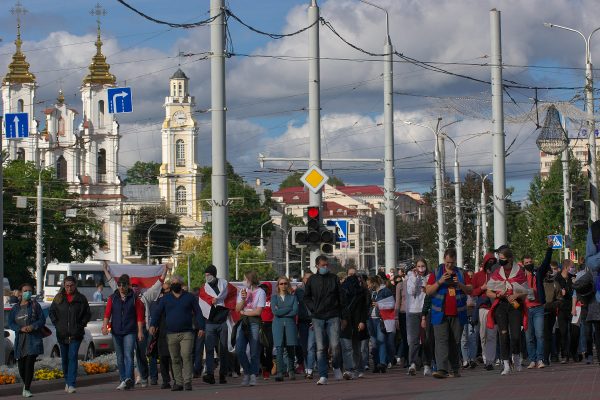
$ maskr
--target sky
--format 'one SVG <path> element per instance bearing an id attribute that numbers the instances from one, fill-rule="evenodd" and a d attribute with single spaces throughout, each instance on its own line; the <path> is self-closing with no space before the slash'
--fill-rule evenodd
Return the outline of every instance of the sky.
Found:
<path id="1" fill-rule="evenodd" d="M 390 37 L 397 52 L 451 72 L 489 82 L 490 35 L 489 12 L 494 7 L 502 12 L 502 39 L 505 82 L 519 86 L 552 88 L 537 90 L 538 102 L 569 101 L 581 109 L 584 80 L 584 41 L 574 33 L 542 26 L 547 21 L 591 32 L 600 20 L 600 11 L 594 0 L 369 0 L 390 12 Z M 231 57 L 226 60 L 227 112 L 227 156 L 237 172 L 250 183 L 259 177 L 267 188 L 275 190 L 290 171 L 306 170 L 306 163 L 267 164 L 262 170 L 257 160 L 259 152 L 272 157 L 308 157 L 307 105 L 308 101 L 308 33 L 277 40 L 252 32 L 231 18 L 229 25 Z M 196 99 L 196 119 L 199 127 L 198 160 L 201 165 L 210 165 L 211 146 L 210 115 L 204 111 L 210 108 L 210 62 L 200 55 L 210 50 L 210 27 L 182 29 L 160 25 L 140 17 L 115 0 L 100 1 L 107 13 L 102 19 L 103 52 L 119 85 L 132 87 L 135 112 L 117 117 L 122 135 L 118 168 L 123 172 L 136 161 L 160 161 L 160 138 L 169 78 L 179 67 L 190 77 L 191 93 Z M 470 170 L 485 174 L 491 171 L 491 88 L 488 84 L 425 69 L 396 57 L 394 61 L 394 113 L 396 184 L 398 191 L 428 192 L 433 185 L 433 154 L 434 136 L 429 128 L 402 123 L 406 120 L 433 127 L 440 116 L 443 125 L 459 120 L 443 131 L 460 143 L 458 154 L 463 174 Z M 329 158 L 383 158 L 383 65 L 381 59 L 352 49 L 320 25 L 321 57 L 322 156 Z M 20 0 L 28 12 L 22 18 L 23 49 L 37 79 L 36 117 L 43 121 L 42 109 L 52 105 L 61 87 L 70 106 L 81 111 L 80 87 L 95 49 L 96 17 L 89 15 L 97 0 Z M 506 114 L 507 186 L 514 187 L 513 200 L 525 200 L 530 180 L 539 170 L 539 152 L 536 146 L 535 89 L 507 88 L 504 97 Z M 385 35 L 384 12 L 357 0 L 320 0 L 321 14 L 347 40 L 371 53 L 382 53 Z M 310 0 L 228 0 L 229 9 L 248 24 L 265 32 L 291 33 L 308 25 L 307 9 Z M 180 24 L 208 18 L 209 0 L 170 0 L 166 8 L 164 0 L 126 0 L 130 5 L 155 18 Z M 351 162 L 323 165 L 325 172 L 339 177 L 349 184 L 383 184 L 383 165 Z M 15 0 L 4 0 L 0 21 L 0 75 L 4 75 L 14 50 L 16 19 L 9 11 Z M 446 159 L 448 173 L 452 171 L 455 150 L 447 140 Z M 592 59 L 599 50 L 597 38 L 592 40 Z M 578 121 L 574 121 L 569 136 L 578 136 Z M 179 51 L 193 56 L 177 57 Z"/>

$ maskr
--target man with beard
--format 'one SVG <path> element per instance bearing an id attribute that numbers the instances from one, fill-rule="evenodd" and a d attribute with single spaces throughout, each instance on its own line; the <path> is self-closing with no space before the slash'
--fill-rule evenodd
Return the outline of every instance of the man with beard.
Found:
<path id="1" fill-rule="evenodd" d="M 526 331 L 526 337 L 527 347 L 530 363 L 527 368 L 544 368 L 545 364 L 543 360 L 544 346 L 544 307 L 546 300 L 544 285 L 544 280 L 550 269 L 550 265 L 552 254 L 552 240 L 548 238 L 546 254 L 542 263 L 536 270 L 532 256 L 524 256 L 522 260 L 526 275 L 528 285 L 532 289 L 533 293 L 526 298 L 525 302 L 528 312 L 528 328 Z"/>
<path id="2" fill-rule="evenodd" d="M 485 369 L 489 371 L 494 369 L 493 365 L 496 357 L 497 331 L 497 325 L 492 330 L 486 326 L 487 317 L 491 304 L 490 300 L 486 293 L 487 289 L 487 284 L 491 276 L 494 265 L 498 262 L 493 253 L 487 253 L 484 257 L 480 270 L 474 274 L 472 282 L 473 290 L 472 295 L 476 300 L 476 308 L 474 318 L 479 319 L 479 331 L 482 349 L 482 353 Z"/>

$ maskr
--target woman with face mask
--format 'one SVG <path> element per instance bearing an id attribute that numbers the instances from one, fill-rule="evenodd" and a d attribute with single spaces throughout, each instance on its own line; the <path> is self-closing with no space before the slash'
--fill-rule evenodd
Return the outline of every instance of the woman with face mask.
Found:
<path id="1" fill-rule="evenodd" d="M 40 306 L 36 301 L 32 299 L 33 289 L 32 285 L 28 284 L 23 284 L 20 288 L 22 295 L 21 301 L 13 306 L 8 317 L 8 325 L 15 333 L 14 351 L 18 364 L 19 374 L 23 383 L 22 397 L 33 397 L 30 388 L 34 373 L 34 367 L 37 356 L 44 353 L 42 338 L 43 340 L 42 329 L 45 324 L 45 318 Z"/>

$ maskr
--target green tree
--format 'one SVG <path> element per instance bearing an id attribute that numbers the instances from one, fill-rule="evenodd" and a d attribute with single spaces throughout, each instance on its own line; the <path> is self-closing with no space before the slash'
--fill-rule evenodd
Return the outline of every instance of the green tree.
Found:
<path id="1" fill-rule="evenodd" d="M 305 172 L 294 172 L 286 177 L 280 184 L 279 189 L 280 190 L 291 187 L 305 186 L 300 179 Z M 326 184 L 333 186 L 345 186 L 345 183 L 339 178 L 335 176 L 331 176 Z"/>
<path id="2" fill-rule="evenodd" d="M 205 283 L 204 271 L 208 265 L 212 265 L 212 239 L 210 235 L 205 235 L 199 238 L 185 238 L 180 246 L 183 254 L 178 257 L 178 266 L 175 273 L 187 278 L 187 258 L 189 253 L 190 264 L 191 288 L 200 286 Z M 264 280 L 273 280 L 277 278 L 277 274 L 270 263 L 266 262 L 265 253 L 245 242 L 239 245 L 238 254 L 239 265 L 238 278 L 237 280 L 241 281 L 245 272 L 253 270 L 258 273 L 259 279 Z M 236 281 L 236 249 L 231 245 L 228 246 L 229 264 L 229 281 Z"/>
<path id="3" fill-rule="evenodd" d="M 141 255 L 143 259 L 147 259 L 147 238 L 148 230 L 155 222 L 157 218 L 164 218 L 167 224 L 160 224 L 153 228 L 150 233 L 150 254 L 155 256 L 161 263 L 162 258 L 173 253 L 173 252 L 180 228 L 180 223 L 179 216 L 172 214 L 165 206 L 159 207 L 142 207 L 137 212 L 137 222 L 134 226 L 129 235 L 129 240 L 132 250 Z"/>
<path id="4" fill-rule="evenodd" d="M 102 227 L 85 206 L 77 202 L 76 196 L 68 192 L 65 181 L 55 179 L 56 173 L 51 169 L 43 169 L 41 173 L 43 192 L 43 253 L 44 265 L 53 260 L 64 262 L 77 261 L 81 262 L 94 254 L 96 248 L 104 246 L 105 242 L 101 235 Z M 4 213 L 4 255 L 5 275 L 13 286 L 26 282 L 35 283 L 31 272 L 35 270 L 36 246 L 36 227 L 35 223 L 36 207 L 36 187 L 40 172 L 33 163 L 15 160 L 5 163 L 3 171 L 4 175 L 3 209 Z M 26 208 L 17 208 L 15 196 L 23 196 L 28 197 Z M 65 214 L 67 209 L 77 209 L 76 217 L 67 218 Z M 73 202 L 61 200 L 56 199 L 72 199 Z"/>
<path id="5" fill-rule="evenodd" d="M 160 168 L 161 164 L 156 162 L 150 162 L 136 161 L 134 165 L 127 170 L 127 175 L 125 181 L 128 184 L 158 184 L 158 177 L 160 173 Z"/>

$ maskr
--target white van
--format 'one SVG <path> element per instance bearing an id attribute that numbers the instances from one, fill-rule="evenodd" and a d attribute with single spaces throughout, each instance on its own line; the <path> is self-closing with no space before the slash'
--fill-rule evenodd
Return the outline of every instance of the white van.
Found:
<path id="1" fill-rule="evenodd" d="M 48 302 L 52 302 L 55 296 L 59 291 L 66 276 L 70 275 L 76 278 L 78 290 L 90 300 L 93 298 L 93 294 L 96 290 L 98 283 L 105 283 L 106 279 L 104 273 L 102 262 L 90 262 L 88 263 L 49 263 L 47 266 L 44 279 L 44 301 Z M 113 292 L 106 284 L 103 293 L 106 298 Z"/>

